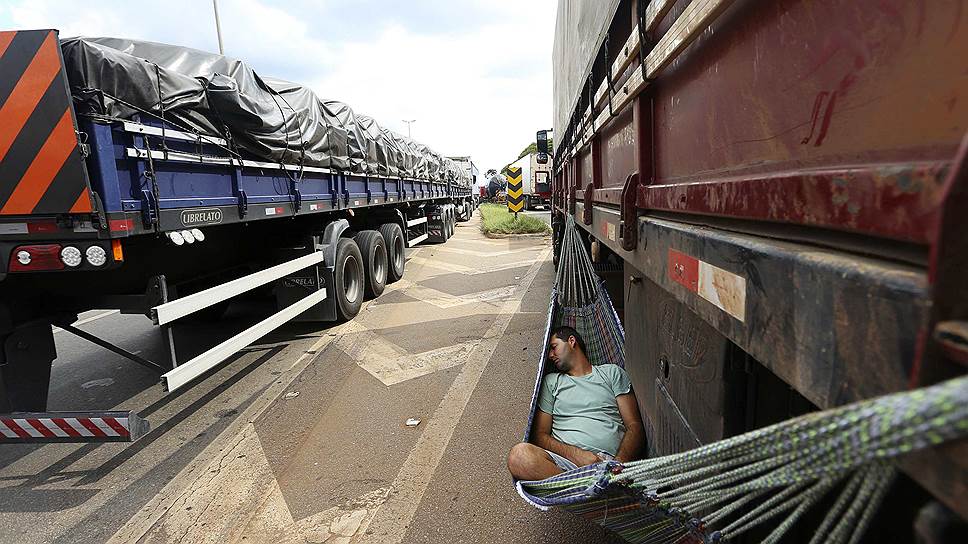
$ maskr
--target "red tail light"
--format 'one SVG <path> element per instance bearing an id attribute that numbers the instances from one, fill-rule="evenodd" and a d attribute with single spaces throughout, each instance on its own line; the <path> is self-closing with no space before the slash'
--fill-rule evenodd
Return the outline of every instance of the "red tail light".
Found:
<path id="1" fill-rule="evenodd" d="M 63 247 L 59 244 L 45 244 L 41 245 L 29 245 L 16 247 L 11 254 L 9 268 L 9 272 L 23 272 L 53 270 L 62 270 L 65 266 L 60 257 L 60 252 Z"/>

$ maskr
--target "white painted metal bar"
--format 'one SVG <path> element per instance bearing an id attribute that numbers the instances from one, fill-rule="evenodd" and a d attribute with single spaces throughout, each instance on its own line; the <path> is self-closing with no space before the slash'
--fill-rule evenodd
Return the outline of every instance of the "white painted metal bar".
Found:
<path id="1" fill-rule="evenodd" d="M 418 236 L 417 237 L 413 239 L 408 241 L 408 247 L 412 247 L 427 239 L 429 235 L 425 233 L 425 234 Z"/>
<path id="2" fill-rule="evenodd" d="M 240 350 L 248 346 L 263 336 L 282 325 L 326 298 L 326 289 L 320 289 L 253 326 L 214 347 L 172 370 L 162 376 L 162 382 L 166 392 L 175 391 Z"/>
<path id="3" fill-rule="evenodd" d="M 655 28 L 672 6 L 674 4 L 674 0 L 657 0 L 650 2 L 646 8 L 645 19 L 645 32 L 652 32 Z"/>
<path id="4" fill-rule="evenodd" d="M 283 167 L 290 171 L 299 171 L 300 167 L 296 165 L 248 160 L 239 160 L 226 157 L 202 156 L 195 154 L 176 151 L 169 151 L 151 150 L 151 159 L 194 163 L 222 165 L 238 164 L 241 162 L 242 166 L 252 168 L 278 169 Z M 143 159 L 148 157 L 148 151 L 140 148 L 126 148 L 126 156 L 132 158 L 139 158 Z M 385 177 L 375 176 L 368 176 L 373 178 L 405 181 L 421 183 L 431 182 L 429 180 L 408 179 L 392 176 Z M 302 166 L 302 171 L 327 174 L 332 173 L 331 169 L 308 166 Z M 367 176 L 367 174 L 349 172 L 348 175 Z"/>
<path id="5" fill-rule="evenodd" d="M 181 162 L 222 165 L 241 164 L 245 167 L 255 168 L 276 169 L 284 168 L 290 171 L 300 171 L 300 166 L 294 165 L 247 160 L 236 160 L 226 157 L 199 156 L 195 154 L 173 151 L 168 152 L 152 150 L 151 157 L 155 160 L 165 160 L 177 162 Z M 148 154 L 147 150 L 136 148 L 126 148 L 127 157 L 136 158 L 147 158 Z M 301 170 L 309 172 L 329 174 L 332 170 L 317 167 L 303 166 Z"/>
<path id="6" fill-rule="evenodd" d="M 409 227 L 428 222 L 427 217 L 422 217 L 412 220 L 408 220 L 406 224 L 408 228 Z"/>
<path id="7" fill-rule="evenodd" d="M 182 131 L 170 129 L 163 130 L 159 127 L 149 126 L 128 121 L 123 122 L 123 130 L 127 132 L 157 136 L 178 140 L 196 142 L 200 139 L 204 142 L 225 146 L 227 143 L 224 139 L 203 134 L 198 135 Z"/>
<path id="8" fill-rule="evenodd" d="M 290 274 L 324 261 L 323 252 L 317 251 L 292 260 L 254 273 L 246 276 L 152 308 L 151 314 L 155 324 L 164 325 L 172 322 L 180 318 Z"/>

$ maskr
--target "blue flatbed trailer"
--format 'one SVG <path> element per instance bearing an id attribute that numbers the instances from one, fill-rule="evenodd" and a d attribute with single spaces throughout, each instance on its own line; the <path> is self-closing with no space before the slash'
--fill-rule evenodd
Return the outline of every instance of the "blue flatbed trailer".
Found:
<path id="1" fill-rule="evenodd" d="M 367 176 L 328 168 L 263 161 L 240 152 L 220 136 L 191 132 L 149 114 L 122 120 L 76 114 L 55 31 L 0 32 L 0 347 L 0 442 L 133 440 L 148 429 L 132 412 L 73 413 L 67 418 L 45 411 L 52 362 L 55 357 L 52 323 L 161 373 L 167 391 L 187 385 L 239 349 L 291 319 L 323 321 L 354 318 L 365 296 L 378 296 L 384 285 L 403 276 L 406 248 L 425 241 L 446 242 L 458 221 L 470 219 L 475 204 L 470 183 L 460 179 L 433 180 Z M 235 297 L 264 286 L 273 286 L 279 308 L 276 314 L 186 363 L 178 360 L 172 327 L 177 320 L 199 312 L 217 315 Z M 169 362 L 148 361 L 71 326 L 80 311 L 109 308 L 150 317 L 168 337 Z M 97 433 L 96 428 L 122 430 Z"/>

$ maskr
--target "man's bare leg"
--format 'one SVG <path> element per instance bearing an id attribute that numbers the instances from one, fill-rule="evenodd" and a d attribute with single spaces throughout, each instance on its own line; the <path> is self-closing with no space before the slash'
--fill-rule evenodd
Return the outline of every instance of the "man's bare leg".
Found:
<path id="1" fill-rule="evenodd" d="M 512 447 L 508 456 L 508 469 L 515 478 L 521 480 L 542 480 L 564 472 L 555 463 L 544 449 L 529 443 L 520 443 Z"/>

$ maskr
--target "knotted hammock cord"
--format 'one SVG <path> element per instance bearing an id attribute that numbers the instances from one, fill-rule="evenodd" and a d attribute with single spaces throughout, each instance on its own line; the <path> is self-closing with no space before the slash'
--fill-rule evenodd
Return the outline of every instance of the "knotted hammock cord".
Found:
<path id="1" fill-rule="evenodd" d="M 806 415 L 680 453 L 621 464 L 611 461 L 583 467 L 542 481 L 520 481 L 515 484 L 522 497 L 537 508 L 558 506 L 590 518 L 633 543 L 708 543 L 728 540 L 771 521 L 772 531 L 762 542 L 776 543 L 812 508 L 830 493 L 837 495 L 813 536 L 810 544 L 859 542 L 896 475 L 895 459 L 905 454 L 968 436 L 968 375 L 928 387 L 889 395 Z M 559 267 L 548 326 L 566 324 L 575 328 L 585 338 L 592 364 L 610 363 L 624 364 L 624 331 L 578 234 L 570 215 L 563 236 Z M 543 353 L 532 405 L 532 415 L 547 361 Z"/>

